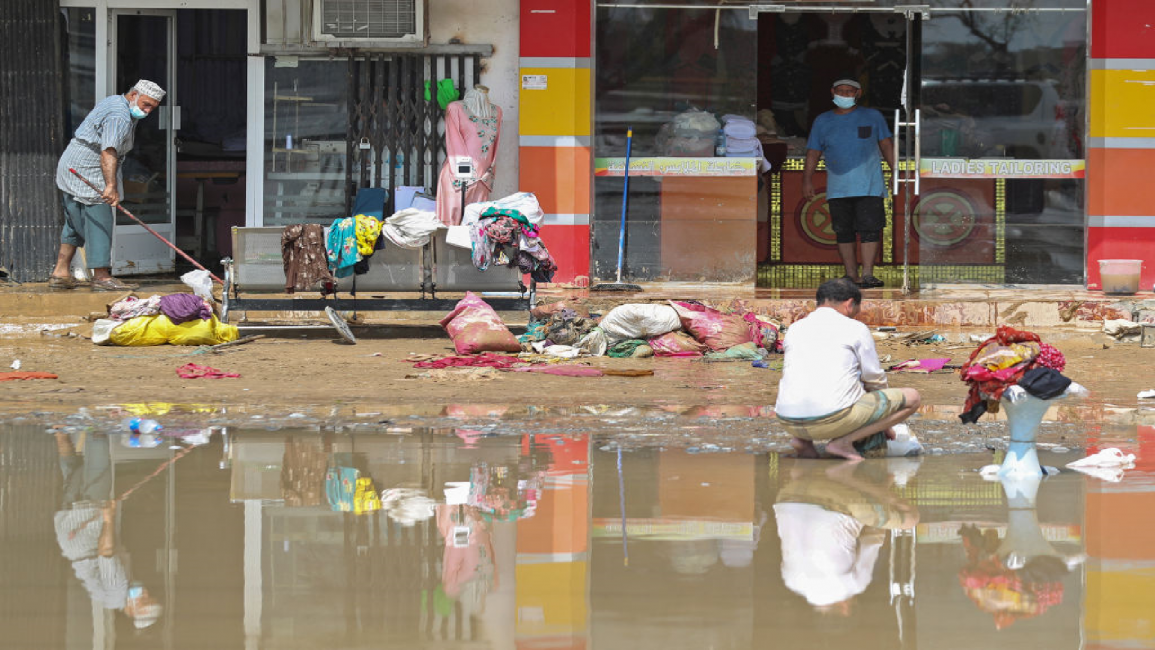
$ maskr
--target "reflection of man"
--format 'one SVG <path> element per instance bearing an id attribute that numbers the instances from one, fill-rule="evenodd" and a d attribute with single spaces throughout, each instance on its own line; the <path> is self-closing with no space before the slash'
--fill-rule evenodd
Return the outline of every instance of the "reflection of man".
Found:
<path id="1" fill-rule="evenodd" d="M 832 467 L 813 464 L 796 463 L 789 472 L 790 480 L 779 492 L 774 509 L 782 545 L 782 577 L 787 587 L 802 596 L 819 611 L 848 615 L 853 599 L 869 587 L 875 563 L 885 539 L 885 529 L 910 529 L 918 523 L 918 512 L 912 505 L 898 499 L 884 487 L 855 475 L 857 464 L 843 463 Z"/>
<path id="2" fill-rule="evenodd" d="M 53 516 L 57 539 L 63 554 L 72 564 L 73 570 L 93 601 L 110 610 L 122 610 L 138 629 L 149 627 L 157 621 L 162 609 L 150 596 L 145 588 L 130 582 L 123 555 L 116 542 L 116 502 L 111 500 L 112 471 L 108 437 L 102 434 L 85 436 L 83 453 L 78 453 L 72 439 L 65 433 L 56 433 L 56 441 L 64 483 L 64 497 L 62 509 Z"/>
<path id="3" fill-rule="evenodd" d="M 855 106 L 862 90 L 860 84 L 851 78 L 834 81 L 831 91 L 836 108 L 819 115 L 811 128 L 803 178 L 803 192 L 808 200 L 817 196 L 812 180 L 820 157 L 825 157 L 827 180 L 826 195 L 829 212 L 839 251 L 846 273 L 845 278 L 865 288 L 881 287 L 884 283 L 872 274 L 885 221 L 884 198 L 887 194 L 880 164 L 880 152 L 894 169 L 894 156 L 892 135 L 881 113 L 874 109 Z M 862 248 L 862 276 L 858 274 L 856 247 L 859 240 Z"/>
<path id="4" fill-rule="evenodd" d="M 65 218 L 57 261 L 49 282 L 50 287 L 56 289 L 73 289 L 77 285 L 70 273 L 70 265 L 77 248 L 83 245 L 88 268 L 92 269 L 94 290 L 115 291 L 137 288 L 111 277 L 111 249 L 114 220 L 113 210 L 122 198 L 119 191 L 120 163 L 133 147 L 136 123 L 156 109 L 166 92 L 152 81 L 140 80 L 127 94 L 109 96 L 97 104 L 77 129 L 73 138 L 59 160 L 56 176 L 57 185 L 61 191 Z M 103 191 L 95 191 L 70 172 L 71 167 L 88 181 Z"/>
<path id="5" fill-rule="evenodd" d="M 862 296 L 857 286 L 843 278 L 825 282 L 816 291 L 816 311 L 789 326 L 784 341 L 785 360 L 775 408 L 778 419 L 793 437 L 791 444 L 801 457 L 818 457 L 813 441 L 829 441 L 825 448 L 827 453 L 853 460 L 862 460 L 853 443 L 882 432 L 892 437 L 890 428 L 906 419 L 918 409 L 920 394 L 911 388 L 890 389 L 880 365 L 869 328 L 855 319 L 860 310 Z M 869 442 L 879 442 L 881 436 Z"/>

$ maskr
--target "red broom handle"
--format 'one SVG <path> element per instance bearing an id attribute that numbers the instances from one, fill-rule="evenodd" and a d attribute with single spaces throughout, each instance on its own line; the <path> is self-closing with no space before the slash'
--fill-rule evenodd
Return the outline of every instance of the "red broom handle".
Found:
<path id="1" fill-rule="evenodd" d="M 135 221 L 149 232 L 160 240 L 177 253 L 193 264 L 196 268 L 209 272 L 210 277 L 218 283 L 224 285 L 223 281 L 183 251 L 178 248 L 118 203 L 116 207 L 127 216 Z M 73 168 L 69 168 L 69 171 L 96 192 L 100 193 L 102 191 L 81 175 Z"/>

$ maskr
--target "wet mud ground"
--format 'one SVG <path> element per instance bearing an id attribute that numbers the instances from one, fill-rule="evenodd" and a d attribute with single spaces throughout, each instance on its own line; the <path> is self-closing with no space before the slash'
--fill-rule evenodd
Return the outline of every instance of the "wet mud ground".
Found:
<path id="1" fill-rule="evenodd" d="M 407 354 L 450 354 L 449 340 L 427 327 L 409 326 L 347 346 L 326 338 L 267 338 L 217 354 L 179 347 L 100 348 L 62 328 L 49 335 L 0 330 L 0 370 L 19 358 L 21 370 L 56 372 L 60 379 L 0 383 L 0 648 L 549 648 L 734 649 L 777 647 L 942 648 L 1155 647 L 1155 523 L 1155 414 L 1134 395 L 1155 385 L 1149 350 L 1089 333 L 1039 332 L 1068 357 L 1067 375 L 1091 389 L 1090 399 L 1056 405 L 1040 428 L 1040 459 L 1057 468 L 1099 447 L 1118 446 L 1140 457 L 1117 484 L 1066 470 L 1031 487 L 983 481 L 977 468 L 997 460 L 1008 436 L 1000 416 L 964 428 L 957 420 L 966 389 L 954 373 L 892 373 L 890 385 L 917 387 L 927 404 L 910 426 L 927 447 L 925 457 L 846 462 L 792 460 L 771 408 L 781 371 L 728 363 L 659 359 L 591 359 L 596 368 L 654 370 L 653 376 L 574 378 L 506 373 L 470 382 L 415 379 Z M 948 342 L 907 346 L 895 339 L 877 342 L 889 364 L 912 358 L 948 357 L 960 365 L 973 348 L 968 332 L 945 332 Z M 166 427 L 158 447 L 137 448 L 122 423 L 129 416 L 153 417 Z M 331 488 L 327 476 L 344 468 L 364 480 L 380 506 Z M 239 379 L 183 380 L 174 369 L 191 362 L 241 374 Z M 125 606 L 129 587 L 143 589 L 147 606 Z"/>
<path id="2" fill-rule="evenodd" d="M 585 359 L 580 362 L 604 369 L 653 370 L 653 376 L 576 378 L 500 371 L 485 379 L 428 379 L 404 359 L 411 354 L 452 354 L 450 341 L 430 327 L 403 326 L 374 331 L 389 338 L 371 338 L 365 329 L 357 345 L 341 344 L 324 331 L 303 336 L 273 336 L 211 354 L 197 348 L 167 346 L 136 348 L 94 346 L 84 338 L 84 327 L 62 328 L 46 334 L 0 336 L 0 369 L 19 358 L 22 370 L 55 372 L 60 379 L 0 382 L 0 417 L 36 417 L 47 421 L 85 409 L 88 416 L 115 418 L 126 412 L 198 419 L 207 414 L 214 424 L 243 424 L 259 420 L 267 427 L 307 423 L 349 427 L 400 425 L 415 419 L 553 431 L 602 425 L 606 434 L 653 438 L 684 447 L 704 444 L 737 449 L 779 449 L 786 439 L 771 415 L 782 357 L 773 355 L 766 370 L 741 362 L 710 363 L 680 359 Z M 1042 332 L 1042 336 L 1064 351 L 1068 363 L 1065 374 L 1092 390 L 1091 398 L 1055 406 L 1041 429 L 1042 441 L 1063 446 L 1081 446 L 1088 422 L 1097 427 L 1130 426 L 1149 417 L 1135 393 L 1155 386 L 1155 376 L 1146 371 L 1155 350 L 1140 348 L 1137 342 L 1116 342 L 1094 332 Z M 962 427 L 957 419 L 967 388 L 953 371 L 930 374 L 890 373 L 890 386 L 918 388 L 925 408 L 912 425 L 915 432 L 928 447 L 966 452 L 997 446 L 1005 430 L 998 417 L 987 416 L 978 426 Z M 973 348 L 968 332 L 955 331 L 942 343 L 909 345 L 893 338 L 877 341 L 884 365 L 914 358 L 949 357 L 955 366 L 964 362 Z M 240 379 L 179 379 L 176 368 L 190 362 L 240 374 Z"/>

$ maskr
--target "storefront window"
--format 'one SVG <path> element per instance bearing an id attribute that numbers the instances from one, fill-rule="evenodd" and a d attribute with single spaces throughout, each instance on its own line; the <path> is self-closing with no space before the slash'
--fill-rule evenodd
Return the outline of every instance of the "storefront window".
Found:
<path id="1" fill-rule="evenodd" d="M 66 112 L 64 126 L 69 139 L 95 104 L 95 8 L 66 8 L 61 10 L 65 34 L 63 58 L 67 76 L 64 87 Z"/>
<path id="2" fill-rule="evenodd" d="M 719 138 L 722 117 L 732 114 L 749 119 L 752 139 L 756 89 L 757 25 L 744 10 L 694 10 L 600 7 L 597 14 L 594 151 L 601 164 L 595 180 L 591 270 L 595 278 L 611 277 L 615 273 L 624 183 L 620 170 L 610 170 L 625 155 L 627 130 L 632 128 L 631 159 L 647 169 L 629 178 L 626 275 L 638 279 L 753 281 L 755 268 L 752 254 L 743 255 L 754 234 L 758 180 L 753 152 L 741 152 L 729 163 L 702 161 L 721 154 Z"/>
<path id="3" fill-rule="evenodd" d="M 295 57 L 269 57 L 266 64 L 264 159 L 265 163 L 264 224 L 270 226 L 326 222 L 341 216 L 345 209 L 346 139 L 348 116 L 346 100 L 348 61 L 311 60 Z"/>

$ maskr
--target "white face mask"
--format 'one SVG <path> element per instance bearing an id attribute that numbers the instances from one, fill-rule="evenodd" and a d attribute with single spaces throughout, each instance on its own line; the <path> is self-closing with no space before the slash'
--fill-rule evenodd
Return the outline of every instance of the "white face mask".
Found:
<path id="1" fill-rule="evenodd" d="M 853 96 L 849 97 L 840 95 L 835 95 L 833 99 L 834 104 L 839 108 L 844 109 L 848 109 L 855 106 L 856 100 Z"/>
<path id="2" fill-rule="evenodd" d="M 130 105 L 130 113 L 133 119 L 139 120 L 145 118 L 149 114 L 139 107 L 135 99 Z"/>

